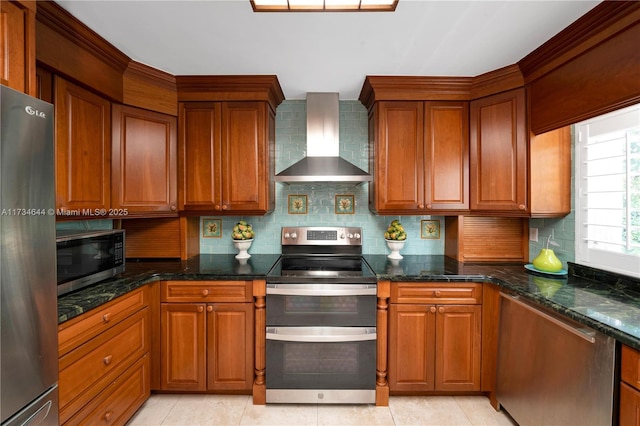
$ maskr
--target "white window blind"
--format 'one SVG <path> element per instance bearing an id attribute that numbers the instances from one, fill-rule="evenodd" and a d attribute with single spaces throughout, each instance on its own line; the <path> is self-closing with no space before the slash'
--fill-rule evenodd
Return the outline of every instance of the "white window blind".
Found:
<path id="1" fill-rule="evenodd" d="M 628 108 L 594 118 L 577 124 L 578 139 L 575 152 L 576 162 L 576 262 L 593 267 L 640 277 L 640 104 Z"/>

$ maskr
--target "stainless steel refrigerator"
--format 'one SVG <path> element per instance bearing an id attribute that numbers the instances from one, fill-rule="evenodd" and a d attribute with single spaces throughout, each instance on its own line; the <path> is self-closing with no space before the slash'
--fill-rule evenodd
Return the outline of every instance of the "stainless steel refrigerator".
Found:
<path id="1" fill-rule="evenodd" d="M 0 425 L 58 425 L 58 386 L 56 260 L 55 245 L 53 106 L 4 86 L 0 86 L 0 311 L 0 366 Z"/>

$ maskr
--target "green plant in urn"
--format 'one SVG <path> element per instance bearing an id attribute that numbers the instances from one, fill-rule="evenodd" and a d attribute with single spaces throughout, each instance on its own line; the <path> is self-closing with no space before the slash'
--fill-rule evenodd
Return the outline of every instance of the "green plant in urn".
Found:
<path id="1" fill-rule="evenodd" d="M 407 239 L 407 235 L 402 225 L 399 220 L 395 219 L 390 224 L 384 234 L 384 238 L 387 240 L 392 240 L 403 241 Z"/>
<path id="2" fill-rule="evenodd" d="M 234 225 L 232 233 L 232 240 L 249 240 L 255 238 L 255 233 L 253 230 L 252 225 L 241 219 L 237 224 Z"/>
<path id="3" fill-rule="evenodd" d="M 545 272 L 558 272 L 562 270 L 562 263 L 556 256 L 553 250 L 548 248 L 550 243 L 555 246 L 559 246 L 558 244 L 551 240 L 551 235 L 548 236 L 546 247 L 542 249 L 539 254 L 532 262 L 533 266 L 538 270 Z"/>

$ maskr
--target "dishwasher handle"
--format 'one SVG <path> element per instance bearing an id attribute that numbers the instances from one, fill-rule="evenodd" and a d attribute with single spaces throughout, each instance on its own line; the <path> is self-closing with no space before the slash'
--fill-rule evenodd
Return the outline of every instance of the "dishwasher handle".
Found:
<path id="1" fill-rule="evenodd" d="M 517 304 L 526 309 L 556 325 L 573 334 L 582 339 L 594 344 L 596 343 L 596 335 L 595 331 L 585 328 L 579 328 L 569 323 L 548 314 L 520 300 L 519 296 L 512 296 L 504 293 L 500 293 L 501 297 L 508 299 L 512 302 Z"/>
<path id="2" fill-rule="evenodd" d="M 294 283 L 290 284 L 266 284 L 266 295 L 300 296 L 352 296 L 373 295 L 377 295 L 377 284 L 329 284 L 303 283 L 297 284 Z"/>

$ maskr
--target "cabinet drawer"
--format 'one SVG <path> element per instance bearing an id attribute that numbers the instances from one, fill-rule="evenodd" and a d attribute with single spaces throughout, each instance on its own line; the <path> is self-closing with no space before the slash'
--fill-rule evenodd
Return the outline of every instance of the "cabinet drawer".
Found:
<path id="1" fill-rule="evenodd" d="M 143 307 L 147 306 L 148 302 L 148 286 L 144 286 L 112 301 L 102 306 L 98 309 L 82 315 L 60 325 L 58 329 L 58 336 L 59 356 L 63 355 L 101 333 Z"/>
<path id="2" fill-rule="evenodd" d="M 482 300 L 482 283 L 458 283 L 454 284 L 432 283 L 408 282 L 391 282 L 390 303 L 431 304 L 481 304 Z"/>
<path id="3" fill-rule="evenodd" d="M 640 352 L 622 344 L 621 349 L 621 379 L 625 382 L 639 390 L 640 390 Z"/>
<path id="4" fill-rule="evenodd" d="M 59 390 L 60 420 L 63 424 L 67 419 L 85 405 L 113 381 L 137 359 L 149 351 L 149 340 L 148 327 L 149 309 L 145 308 L 111 328 L 104 333 L 65 355 L 59 359 Z"/>
<path id="5" fill-rule="evenodd" d="M 620 383 L 620 401 L 619 424 L 622 425 L 636 426 L 640 425 L 640 391 L 637 390 L 629 386 L 624 383 Z"/>
<path id="6" fill-rule="evenodd" d="M 149 364 L 149 355 L 145 356 L 137 361 L 93 400 L 68 421 L 65 425 L 121 425 L 125 424 L 150 395 Z"/>
<path id="7" fill-rule="evenodd" d="M 212 302 L 248 302 L 252 301 L 252 281 L 165 281 L 161 283 L 161 302 L 191 303 Z"/>

